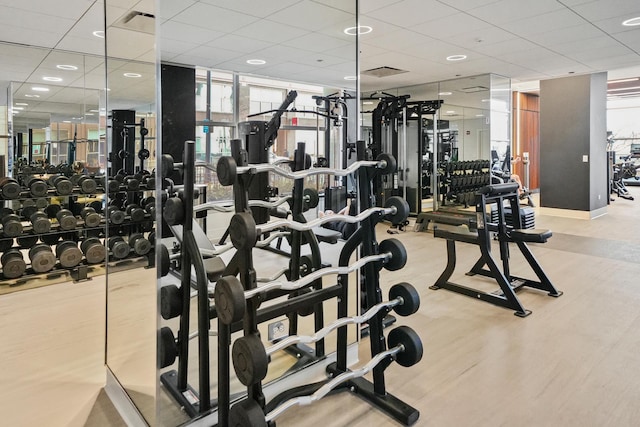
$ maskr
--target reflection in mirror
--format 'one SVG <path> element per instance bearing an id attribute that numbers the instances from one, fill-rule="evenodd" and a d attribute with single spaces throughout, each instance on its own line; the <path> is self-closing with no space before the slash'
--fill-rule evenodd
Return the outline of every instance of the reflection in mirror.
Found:
<path id="1" fill-rule="evenodd" d="M 156 115 L 155 38 L 154 1 L 137 2 L 113 2 L 107 5 L 108 26 L 106 31 L 107 63 L 106 115 L 107 119 L 107 158 L 106 171 L 109 190 L 107 208 L 109 260 L 107 267 L 107 345 L 106 360 L 108 368 L 107 385 L 118 384 L 126 393 L 146 423 L 156 425 L 156 327 L 157 297 L 154 242 L 156 207 L 155 197 Z"/>
<path id="2" fill-rule="evenodd" d="M 301 142 L 312 166 L 343 168 L 356 157 L 347 147 L 355 146 L 358 108 L 355 98 L 357 80 L 355 37 L 344 33 L 345 28 L 356 26 L 355 2 L 315 1 L 290 1 L 266 3 L 258 0 L 236 2 L 213 0 L 205 2 L 160 2 L 159 48 L 162 61 L 162 153 L 173 157 L 175 164 L 183 161 L 186 140 L 194 140 L 194 187 L 199 191 L 192 228 L 190 216 L 181 223 L 162 228 L 162 242 L 168 249 L 170 265 L 161 281 L 161 306 L 170 310 L 159 317 L 160 345 L 159 425 L 176 425 L 212 413 L 213 419 L 227 411 L 230 404 L 246 396 L 247 388 L 235 375 L 232 360 L 224 360 L 226 330 L 215 316 L 209 319 L 213 285 L 221 275 L 237 275 L 243 253 L 229 243 L 229 222 L 244 196 L 225 182 L 221 183 L 215 170 L 221 158 L 238 155 L 233 141 L 240 138 L 249 163 L 275 164 L 289 169 Z M 307 178 L 298 190 L 291 179 L 263 172 L 255 177 L 247 195 L 250 200 L 271 203 L 274 209 L 250 208 L 258 225 L 286 218 L 304 222 L 315 218 L 320 210 L 345 208 L 348 189 L 354 190 L 356 183 L 322 174 Z M 340 239 L 332 244 L 313 242 L 302 245 L 278 230 L 247 257 L 258 278 L 280 280 L 297 279 L 303 263 L 306 275 L 324 263 L 335 265 L 344 241 Z M 337 345 L 333 337 L 321 343 L 297 346 L 274 353 L 266 376 L 261 382 L 268 397 L 300 380 L 296 373 L 316 367 L 320 376 L 325 357 L 334 354 Z M 274 311 L 257 325 L 264 347 L 293 334 L 310 335 L 323 323 L 328 324 L 336 318 L 335 303 L 323 303 L 324 318 Z M 204 283 L 195 273 L 184 275 L 185 236 L 194 236 L 208 274 Z M 265 313 L 287 302 L 287 295 L 276 294 L 260 305 Z M 190 185 L 185 167 L 184 178 L 178 173 L 171 173 L 173 188 L 164 186 L 167 193 Z M 304 190 L 310 202 L 303 213 L 291 196 Z M 356 342 L 357 328 L 348 326 L 348 343 Z M 357 311 L 357 297 L 349 298 L 349 315 Z M 236 327 L 229 339 L 235 341 L 243 335 Z"/>

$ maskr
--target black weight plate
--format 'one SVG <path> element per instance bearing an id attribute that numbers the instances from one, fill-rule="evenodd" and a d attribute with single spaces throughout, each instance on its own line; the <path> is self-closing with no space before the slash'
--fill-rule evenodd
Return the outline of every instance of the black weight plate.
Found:
<path id="1" fill-rule="evenodd" d="M 142 160 L 145 160 L 149 158 L 150 156 L 150 154 L 149 150 L 145 149 L 141 149 L 138 153 L 138 158 Z"/>
<path id="2" fill-rule="evenodd" d="M 101 213 L 103 212 L 103 205 L 101 201 L 97 201 L 97 200 L 89 203 L 88 206 L 94 209 L 96 213 L 100 214 Z"/>
<path id="3" fill-rule="evenodd" d="M 403 303 L 394 307 L 394 311 L 401 316 L 408 316 L 415 313 L 420 308 L 420 299 L 418 291 L 410 284 L 406 282 L 402 282 L 392 286 L 389 292 L 389 300 L 393 300 L 401 296 Z"/>
<path id="4" fill-rule="evenodd" d="M 269 359 L 263 344 L 258 336 L 252 334 L 236 339 L 232 347 L 232 357 L 234 369 L 239 380 L 243 385 L 248 386 L 255 384 L 263 380 L 266 376 L 268 367 Z"/>
<path id="5" fill-rule="evenodd" d="M 180 316 L 182 313 L 182 294 L 181 289 L 174 285 L 162 286 L 161 289 L 160 295 L 161 303 L 160 307 L 162 319 L 168 320 Z"/>
<path id="6" fill-rule="evenodd" d="M 237 166 L 235 160 L 231 157 L 227 156 L 223 156 L 217 161 L 216 171 L 219 181 L 221 185 L 226 186 L 233 185 L 237 178 Z"/>
<path id="7" fill-rule="evenodd" d="M 378 169 L 381 174 L 390 174 L 395 173 L 397 169 L 397 165 L 396 160 L 392 155 L 385 153 L 379 154 L 376 160 L 380 165 Z M 382 164 L 384 161 L 384 165 Z"/>
<path id="8" fill-rule="evenodd" d="M 48 216 L 50 218 L 56 218 L 58 212 L 62 209 L 61 205 L 57 204 L 51 204 L 45 208 L 45 212 Z"/>
<path id="9" fill-rule="evenodd" d="M 267 424 L 263 410 L 258 403 L 253 400 L 244 400 L 232 406 L 229 412 L 229 425 L 232 427 L 267 427 Z"/>
<path id="10" fill-rule="evenodd" d="M 393 196 L 388 198 L 385 202 L 385 208 L 395 207 L 397 213 L 385 215 L 385 218 L 390 221 L 394 225 L 401 224 L 406 220 L 409 214 L 410 209 L 407 201 L 401 197 L 397 196 Z"/>
<path id="11" fill-rule="evenodd" d="M 257 241 L 257 236 L 256 225 L 252 215 L 247 212 L 241 212 L 234 214 L 230 222 L 229 231 L 230 238 L 235 248 L 239 249 L 248 248 L 253 248 Z"/>
<path id="12" fill-rule="evenodd" d="M 167 248 L 164 244 L 159 244 L 160 262 L 160 271 L 161 277 L 165 277 L 169 274 L 170 266 L 170 257 L 169 252 Z"/>
<path id="13" fill-rule="evenodd" d="M 215 287 L 214 295 L 214 299 L 217 315 L 223 324 L 229 325 L 242 319 L 244 315 L 246 305 L 244 294 L 244 289 L 240 281 L 235 276 L 225 276 L 218 280 Z"/>
<path id="14" fill-rule="evenodd" d="M 305 188 L 303 192 L 303 201 L 304 199 L 303 208 L 304 210 L 313 209 L 317 207 L 319 202 L 319 196 L 318 191 L 312 188 Z"/>
<path id="15" fill-rule="evenodd" d="M 14 212 L 13 210 L 7 207 L 0 207 L 0 222 L 5 216 L 13 214 Z"/>
<path id="16" fill-rule="evenodd" d="M 423 346 L 420 338 L 414 330 L 407 326 L 399 326 L 391 331 L 388 336 L 388 346 L 390 349 L 400 345 L 404 346 L 404 350 L 399 352 L 396 356 L 396 360 L 398 364 L 405 367 L 409 367 L 414 365 L 420 361 L 423 355 Z"/>
<path id="17" fill-rule="evenodd" d="M 170 328 L 166 327 L 162 327 L 160 331 L 159 344 L 158 348 L 159 354 L 159 360 L 160 368 L 164 368 L 172 365 L 175 361 L 178 355 L 177 350 L 177 346 L 175 337 L 173 333 Z"/>
<path id="18" fill-rule="evenodd" d="M 165 178 L 170 177 L 174 170 L 174 161 L 172 156 L 167 154 L 163 154 L 160 160 L 162 177 Z"/>
<path id="19" fill-rule="evenodd" d="M 96 192 L 97 188 L 97 184 L 95 180 L 90 178 L 86 178 L 82 180 L 81 181 L 80 186 L 82 193 L 87 194 L 92 194 Z"/>
<path id="20" fill-rule="evenodd" d="M 407 254 L 406 250 L 404 246 L 399 240 L 394 238 L 382 240 L 379 245 L 379 253 L 390 253 L 391 255 L 390 259 L 387 260 L 384 266 L 387 270 L 392 271 L 398 270 L 404 267 L 406 263 L 407 259 Z"/>
<path id="21" fill-rule="evenodd" d="M 27 206 L 22 208 L 21 214 L 24 219 L 29 220 L 33 214 L 35 214 L 38 210 L 38 209 L 35 205 L 33 206 Z"/>
<path id="22" fill-rule="evenodd" d="M 144 136 L 148 135 L 149 131 L 147 128 L 142 127 L 140 130 L 140 135 Z"/>
<path id="23" fill-rule="evenodd" d="M 182 200 L 177 197 L 172 197 L 167 200 L 163 209 L 163 216 L 168 225 L 175 225 L 182 224 L 184 220 L 185 214 L 185 209 Z"/>

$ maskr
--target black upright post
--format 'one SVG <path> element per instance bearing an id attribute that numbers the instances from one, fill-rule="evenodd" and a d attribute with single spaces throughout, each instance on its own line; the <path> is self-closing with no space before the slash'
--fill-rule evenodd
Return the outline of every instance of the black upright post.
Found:
<path id="1" fill-rule="evenodd" d="M 112 133 L 110 154 L 109 158 L 111 163 L 111 174 L 115 175 L 118 171 L 123 170 L 129 174 L 133 174 L 135 166 L 135 127 L 135 110 L 112 110 L 112 114 L 111 131 Z M 173 158 L 182 158 L 181 154 Z"/>
<path id="2" fill-rule="evenodd" d="M 28 154 L 27 152 L 28 163 L 31 164 L 33 160 L 33 131 L 30 127 L 28 130 Z"/>

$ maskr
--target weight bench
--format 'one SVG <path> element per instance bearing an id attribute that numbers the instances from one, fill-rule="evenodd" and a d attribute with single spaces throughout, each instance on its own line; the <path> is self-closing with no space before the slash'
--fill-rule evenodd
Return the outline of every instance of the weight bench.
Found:
<path id="1" fill-rule="evenodd" d="M 563 293 L 557 291 L 528 247 L 526 243 L 545 243 L 552 235 L 551 230 L 533 229 L 523 229 L 520 214 L 512 217 L 513 225 L 508 225 L 505 216 L 505 204 L 511 207 L 511 212 L 519 212 L 518 183 L 512 183 L 487 185 L 476 193 L 477 231 L 434 229 L 434 237 L 447 240 L 447 264 L 444 271 L 430 289 L 436 290 L 442 288 L 488 302 L 503 307 L 513 309 L 518 317 L 527 317 L 532 312 L 523 307 L 515 293 L 525 287 L 547 291 L 549 296 L 558 297 Z M 459 242 L 478 245 L 482 255 L 466 275 L 472 276 L 477 274 L 495 279 L 499 286 L 499 291 L 489 293 L 448 281 L 455 270 L 456 262 L 455 242 Z M 509 243 L 515 243 L 538 278 L 537 281 L 511 275 L 509 263 Z M 502 270 L 492 255 L 491 245 L 493 234 L 498 241 L 502 266 Z M 491 215 L 487 213 L 487 206 L 497 204 L 498 216 L 497 222 L 491 223 Z"/>
<path id="2" fill-rule="evenodd" d="M 206 275 L 209 282 L 214 284 L 221 276 L 227 266 L 220 256 L 209 256 L 203 255 L 203 261 Z M 194 218 L 192 227 L 192 231 L 198 247 L 205 252 L 213 253 L 216 249 L 196 220 Z M 180 225 L 175 225 L 170 227 L 174 235 L 178 241 L 182 246 L 183 236 L 183 227 Z"/>

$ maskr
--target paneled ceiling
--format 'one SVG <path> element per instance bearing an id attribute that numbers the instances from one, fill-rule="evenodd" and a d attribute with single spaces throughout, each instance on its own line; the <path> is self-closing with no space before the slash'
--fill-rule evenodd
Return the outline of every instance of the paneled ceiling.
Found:
<path id="1" fill-rule="evenodd" d="M 640 26 L 623 27 L 623 20 L 640 16 L 640 0 L 360 0 L 360 25 L 370 26 L 373 31 L 360 37 L 360 71 L 386 66 L 402 69 L 407 72 L 387 77 L 361 76 L 361 89 L 365 92 L 492 72 L 510 77 L 516 88 L 524 88 L 537 80 L 569 75 L 608 71 L 611 79 L 640 76 Z M 344 77 L 353 73 L 354 37 L 344 34 L 343 29 L 354 24 L 352 3 L 345 0 L 165 0 L 159 2 L 161 10 L 156 13 L 154 0 L 107 0 L 107 22 L 110 38 L 122 40 L 120 49 L 109 52 L 111 57 L 122 58 L 109 66 L 109 81 L 127 89 L 123 93 L 110 93 L 110 98 L 143 96 L 154 83 L 153 78 L 124 81 L 122 75 L 155 61 L 156 51 L 148 48 L 154 36 L 144 31 L 122 27 L 119 23 L 131 10 L 157 15 L 161 37 L 158 44 L 161 58 L 168 62 L 279 77 L 306 82 L 345 85 Z M 43 84 L 42 78 L 52 73 L 63 78 L 63 82 L 47 82 L 49 86 L 97 89 L 103 88 L 104 72 L 100 58 L 104 50 L 104 39 L 92 34 L 101 28 L 103 0 L 0 0 L 0 81 L 28 82 L 18 90 L 27 90 L 31 84 Z M 63 71 L 53 68 L 58 64 L 79 59 L 68 52 L 81 52 L 81 70 Z M 246 59 L 261 58 L 267 63 L 259 66 L 246 64 Z M 445 59 L 451 55 L 467 55 L 465 60 L 452 62 Z"/>

